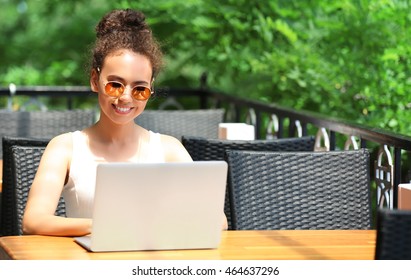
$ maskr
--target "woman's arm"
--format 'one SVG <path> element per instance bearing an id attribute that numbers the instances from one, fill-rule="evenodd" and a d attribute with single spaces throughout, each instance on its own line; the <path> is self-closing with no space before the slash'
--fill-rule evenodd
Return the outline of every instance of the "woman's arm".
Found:
<path id="1" fill-rule="evenodd" d="M 26 207 L 23 219 L 23 234 L 57 235 L 55 236 L 77 236 L 89 234 L 91 230 L 91 219 L 66 218 L 54 215 L 65 181 L 68 175 L 71 160 L 72 146 L 72 138 L 71 133 L 66 133 L 52 139 L 46 148 L 40 162 L 37 172 L 30 190 Z"/>
<path id="2" fill-rule="evenodd" d="M 165 135 L 161 135 L 161 141 L 165 155 L 165 158 L 167 162 L 188 162 L 192 161 L 192 159 L 190 155 L 181 142 L 176 138 L 171 136 Z"/>
<path id="3" fill-rule="evenodd" d="M 223 221 L 222 230 L 228 230 L 228 223 L 227 218 L 224 212 L 223 213 Z"/>

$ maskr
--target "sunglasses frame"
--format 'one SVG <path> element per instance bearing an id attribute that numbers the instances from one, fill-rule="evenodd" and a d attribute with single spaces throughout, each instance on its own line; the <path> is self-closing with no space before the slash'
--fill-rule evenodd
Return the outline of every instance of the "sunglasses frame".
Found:
<path id="1" fill-rule="evenodd" d="M 120 97 L 124 94 L 126 87 L 124 84 L 118 81 L 106 81 L 108 82 L 104 83 L 104 93 L 108 96 L 115 98 L 119 98 Z M 132 96 L 134 100 L 140 101 L 144 101 L 149 99 L 153 93 L 153 91 L 148 87 L 140 85 L 136 85 L 138 86 L 134 86 L 131 90 L 131 96 Z M 121 94 L 117 95 L 110 95 L 107 90 L 106 87 L 111 83 L 115 83 L 120 85 L 122 86 L 118 89 L 122 88 L 121 92 Z M 144 88 L 144 92 L 147 92 L 148 89 L 149 93 L 149 96 L 146 98 L 138 98 L 138 97 L 143 95 L 139 94 L 133 94 L 134 90 L 136 90 L 136 92 L 140 92 L 141 91 L 135 89 L 138 88 Z"/>

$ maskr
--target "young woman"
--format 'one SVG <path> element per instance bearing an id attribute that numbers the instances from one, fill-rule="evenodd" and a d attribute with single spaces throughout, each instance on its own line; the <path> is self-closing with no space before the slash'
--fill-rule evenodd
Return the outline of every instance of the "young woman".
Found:
<path id="1" fill-rule="evenodd" d="M 103 17 L 96 27 L 97 39 L 93 50 L 90 80 L 91 90 L 97 93 L 100 109 L 100 117 L 97 123 L 81 131 L 71 132 L 57 136 L 51 140 L 44 153 L 30 191 L 23 221 L 23 233 L 30 234 L 65 236 L 77 236 L 90 234 L 91 228 L 91 212 L 93 201 L 96 167 L 99 162 L 183 162 L 192 160 L 180 141 L 173 137 L 151 132 L 135 124 L 134 119 L 142 113 L 152 93 L 154 79 L 162 65 L 162 54 L 159 46 L 146 22 L 143 13 L 127 9 L 125 10 L 114 10 Z M 53 215 L 62 193 L 65 200 L 67 217 L 60 217 Z M 226 220 L 223 214 L 223 228 L 226 228 Z"/>

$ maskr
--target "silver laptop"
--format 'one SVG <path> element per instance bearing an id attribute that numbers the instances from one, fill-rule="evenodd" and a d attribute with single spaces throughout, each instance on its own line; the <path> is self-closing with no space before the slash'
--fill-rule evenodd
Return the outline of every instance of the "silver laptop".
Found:
<path id="1" fill-rule="evenodd" d="M 97 166 L 96 188 L 94 201 L 92 230 L 91 235 L 74 238 L 77 242 L 88 250 L 96 252 L 107 251 L 124 251 L 217 248 L 221 238 L 227 171 L 227 163 L 223 161 L 196 161 L 184 163 L 103 163 Z"/>

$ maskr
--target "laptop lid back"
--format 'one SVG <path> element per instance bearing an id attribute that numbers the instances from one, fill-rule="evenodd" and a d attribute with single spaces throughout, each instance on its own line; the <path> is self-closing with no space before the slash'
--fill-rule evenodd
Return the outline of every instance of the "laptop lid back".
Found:
<path id="1" fill-rule="evenodd" d="M 98 165 L 97 172 L 91 243 L 91 251 L 161 250 L 176 249 L 217 248 L 220 241 L 222 227 L 225 191 L 227 175 L 227 163 L 223 161 L 196 161 L 184 163 L 104 163 Z"/>

